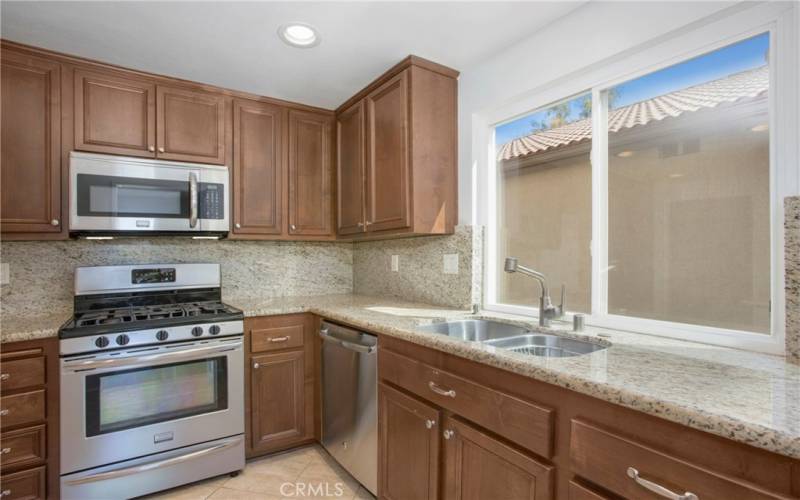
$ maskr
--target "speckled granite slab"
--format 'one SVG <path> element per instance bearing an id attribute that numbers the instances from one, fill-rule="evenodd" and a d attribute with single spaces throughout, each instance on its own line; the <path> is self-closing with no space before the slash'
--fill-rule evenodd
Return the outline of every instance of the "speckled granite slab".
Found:
<path id="1" fill-rule="evenodd" d="M 786 316 L 785 320 L 786 350 L 787 358 L 794 363 L 800 364 L 800 197 L 787 197 L 784 204 L 785 212 L 785 298 Z"/>
<path id="2" fill-rule="evenodd" d="M 788 363 L 781 357 L 651 336 L 589 328 L 582 336 L 611 346 L 606 349 L 582 356 L 569 358 L 540 358 L 419 331 L 419 325 L 443 319 L 468 316 L 468 311 L 439 308 L 384 298 L 354 295 L 270 298 L 242 297 L 230 303 L 243 309 L 248 316 L 311 312 L 381 334 L 389 335 L 513 372 L 763 449 L 800 459 L 800 366 Z M 523 324 L 534 330 L 539 327 L 516 316 L 489 314 L 485 316 Z M 45 331 L 45 325 L 37 323 L 32 331 L 40 334 Z M 7 334 L 11 334 L 6 323 L 3 327 L 3 340 L 7 341 Z M 57 329 L 58 321 L 50 326 Z"/>

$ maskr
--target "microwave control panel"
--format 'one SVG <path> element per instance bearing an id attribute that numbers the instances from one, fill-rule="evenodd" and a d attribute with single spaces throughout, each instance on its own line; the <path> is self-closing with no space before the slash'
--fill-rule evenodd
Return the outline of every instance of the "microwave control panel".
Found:
<path id="1" fill-rule="evenodd" d="M 203 219 L 224 219 L 224 189 L 223 184 L 211 183 L 205 183 L 201 182 L 198 186 L 198 218 Z"/>

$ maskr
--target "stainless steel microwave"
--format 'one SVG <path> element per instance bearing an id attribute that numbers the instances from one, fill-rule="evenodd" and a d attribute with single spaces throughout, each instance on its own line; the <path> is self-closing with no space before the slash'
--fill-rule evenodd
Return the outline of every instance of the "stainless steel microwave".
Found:
<path id="1" fill-rule="evenodd" d="M 224 235 L 229 231 L 230 219 L 229 173 L 227 167 L 209 165 L 72 152 L 70 156 L 70 210 L 69 231 L 74 234 L 131 234 L 140 233 L 173 234 L 198 233 Z"/>

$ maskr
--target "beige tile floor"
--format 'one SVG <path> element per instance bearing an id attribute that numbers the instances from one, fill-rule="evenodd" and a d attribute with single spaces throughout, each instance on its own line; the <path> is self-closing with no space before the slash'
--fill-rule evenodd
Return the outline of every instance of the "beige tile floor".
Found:
<path id="1" fill-rule="evenodd" d="M 343 469 L 320 446 L 310 446 L 248 461 L 245 469 L 236 477 L 222 476 L 165 491 L 142 498 L 165 500 L 293 500 L 312 498 L 327 498 L 343 500 L 374 500 L 373 496 Z"/>

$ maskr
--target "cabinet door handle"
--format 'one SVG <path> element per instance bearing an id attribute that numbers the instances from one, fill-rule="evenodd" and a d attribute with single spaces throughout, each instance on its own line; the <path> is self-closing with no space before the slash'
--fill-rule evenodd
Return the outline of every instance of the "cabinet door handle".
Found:
<path id="1" fill-rule="evenodd" d="M 235 226 L 236 229 L 240 229 L 241 228 L 241 224 L 240 223 L 236 223 Z"/>
<path id="2" fill-rule="evenodd" d="M 447 429 L 443 432 L 443 435 L 444 439 L 448 440 L 452 438 L 455 434 L 455 433 L 453 430 Z"/>
<path id="3" fill-rule="evenodd" d="M 425 421 L 425 425 L 427 429 L 432 429 L 436 424 L 436 422 L 434 420 L 428 419 Z"/>
<path id="4" fill-rule="evenodd" d="M 5 455 L 5 454 L 9 454 L 12 450 L 11 448 L 5 447 L 4 449 L 3 447 L 1 451 L 0 449 L 0 454 Z"/>
<path id="5" fill-rule="evenodd" d="M 296 230 L 296 226 L 295 224 L 291 224 L 290 226 L 291 230 L 294 230 L 292 231 Z"/>
<path id="6" fill-rule="evenodd" d="M 428 385 L 431 391 L 437 394 L 448 397 L 455 398 L 457 393 L 451 389 L 447 390 L 443 389 L 438 386 L 433 381 L 429 381 Z"/>
<path id="7" fill-rule="evenodd" d="M 12 376 L 8 373 L 4 373 L 0 374 L 0 380 L 4 381 L 10 379 L 10 376 Z"/>
<path id="8" fill-rule="evenodd" d="M 638 470 L 632 467 L 628 467 L 627 472 L 628 477 L 632 479 L 640 486 L 662 497 L 672 500 L 699 500 L 696 494 L 688 492 L 681 494 L 676 493 L 656 483 L 647 480 L 640 477 Z"/>
<path id="9" fill-rule="evenodd" d="M 13 493 L 12 492 L 10 489 L 6 489 L 1 492 L 0 491 L 0 496 L 5 497 L 5 496 L 9 496 Z"/>
<path id="10" fill-rule="evenodd" d="M 7 409 L 3 409 L 1 410 L 0 411 L 0 416 L 7 416 L 10 412 L 11 411 Z"/>
<path id="11" fill-rule="evenodd" d="M 151 145 L 151 146 L 148 147 L 148 151 L 153 152 L 155 151 L 155 147 Z"/>
<path id="12" fill-rule="evenodd" d="M 57 219 L 52 219 L 50 223 L 51 223 L 52 226 L 58 226 L 60 223 L 61 222 Z"/>
<path id="13" fill-rule="evenodd" d="M 160 153 L 164 153 L 165 152 L 165 148 L 163 147 L 159 147 L 158 150 Z"/>
<path id="14" fill-rule="evenodd" d="M 291 338 L 288 336 L 284 336 L 280 337 L 277 337 L 271 338 L 270 337 L 269 342 L 278 343 L 285 342 L 289 340 Z"/>
<path id="15" fill-rule="evenodd" d="M 260 366 L 260 364 L 258 363 L 254 363 L 253 365 L 253 369 L 258 369 Z"/>
<path id="16" fill-rule="evenodd" d="M 364 224 L 362 222 L 358 222 L 357 225 L 358 228 L 360 228 L 364 227 Z"/>
<path id="17" fill-rule="evenodd" d="M 370 221 L 366 221 L 365 224 L 368 226 L 372 225 L 374 223 Z"/>

